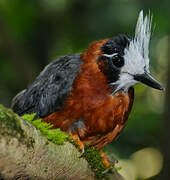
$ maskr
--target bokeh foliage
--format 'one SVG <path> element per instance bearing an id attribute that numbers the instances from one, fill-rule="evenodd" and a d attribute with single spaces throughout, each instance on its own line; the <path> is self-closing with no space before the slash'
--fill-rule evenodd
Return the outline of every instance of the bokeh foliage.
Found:
<path id="1" fill-rule="evenodd" d="M 170 25 L 169 21 L 170 17 L 169 9 L 170 5 L 170 0 L 165 0 L 161 1 L 151 0 L 89 0 L 84 1 L 80 0 L 17 0 L 13 1 L 9 0 L 1 0 L 0 3 L 0 90 L 0 103 L 9 106 L 12 98 L 16 93 L 25 88 L 30 84 L 44 67 L 48 63 L 59 56 L 84 51 L 92 41 L 106 38 L 122 34 L 133 36 L 136 22 L 139 11 L 143 8 L 145 13 L 151 12 L 153 15 L 153 21 L 154 25 L 150 49 L 151 66 L 151 70 L 156 77 L 165 84 L 166 81 L 167 63 L 168 58 L 167 53 L 168 42 L 167 38 L 170 31 Z M 146 147 L 154 147 L 159 149 L 162 129 L 161 128 L 163 108 L 163 95 L 159 92 L 148 88 L 143 85 L 138 85 L 135 89 L 136 93 L 134 106 L 126 127 L 118 140 L 107 146 L 106 149 L 111 155 L 112 151 L 119 158 L 129 158 L 135 152 Z"/>

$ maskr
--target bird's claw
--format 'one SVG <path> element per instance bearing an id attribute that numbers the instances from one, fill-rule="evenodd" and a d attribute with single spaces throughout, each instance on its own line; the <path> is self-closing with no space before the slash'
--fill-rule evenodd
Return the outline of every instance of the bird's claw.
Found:
<path id="1" fill-rule="evenodd" d="M 113 169 L 113 167 L 116 166 L 114 165 L 118 163 L 118 160 L 117 160 L 112 157 L 107 157 L 103 151 L 100 151 L 100 153 L 102 160 L 103 163 L 107 169 L 106 168 L 107 172 L 109 169 Z"/>
<path id="2" fill-rule="evenodd" d="M 82 153 L 82 155 L 85 151 L 84 148 L 84 144 L 80 139 L 78 135 L 76 134 L 77 135 L 72 135 L 72 139 L 75 140 L 78 146 Z"/>

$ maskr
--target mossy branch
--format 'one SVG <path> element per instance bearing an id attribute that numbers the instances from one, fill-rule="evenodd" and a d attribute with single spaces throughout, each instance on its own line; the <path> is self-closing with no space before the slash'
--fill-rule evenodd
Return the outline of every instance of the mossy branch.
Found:
<path id="1" fill-rule="evenodd" d="M 4 107 L 0 104 L 0 178 L 7 180 L 18 179 L 49 180 L 59 179 L 80 180 L 92 180 L 97 178 L 99 179 L 103 179 L 124 180 L 118 173 L 115 169 L 111 174 L 107 173 L 103 176 L 96 176 L 96 172 L 100 174 L 100 173 L 90 168 L 91 166 L 84 157 L 83 158 L 81 152 L 73 144 L 69 142 L 70 140 L 69 136 L 59 130 L 49 130 L 51 127 L 51 125 L 42 123 L 40 120 L 32 121 L 33 117 L 29 116 L 26 116 L 22 118 L 18 116 L 11 110 Z M 27 121 L 23 119 L 27 119 Z"/>

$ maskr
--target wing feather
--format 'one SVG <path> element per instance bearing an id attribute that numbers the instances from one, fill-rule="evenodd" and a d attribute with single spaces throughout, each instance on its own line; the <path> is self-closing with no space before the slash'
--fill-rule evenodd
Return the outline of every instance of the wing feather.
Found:
<path id="1" fill-rule="evenodd" d="M 29 88 L 21 92 L 17 95 L 14 98 L 12 104 L 12 108 L 17 114 L 22 115 L 28 113 L 36 113 L 38 118 L 39 117 L 44 117 L 56 111 L 57 110 L 61 109 L 65 98 L 67 97 L 72 89 L 73 82 L 76 77 L 81 64 L 82 64 L 81 57 L 80 59 L 80 54 L 76 54 L 74 55 L 70 55 L 61 57 L 48 65 L 45 68 L 40 74 Z"/>

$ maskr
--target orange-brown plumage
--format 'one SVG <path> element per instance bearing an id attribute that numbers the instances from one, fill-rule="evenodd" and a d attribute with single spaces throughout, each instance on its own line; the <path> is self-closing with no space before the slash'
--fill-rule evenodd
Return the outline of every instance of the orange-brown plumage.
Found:
<path id="1" fill-rule="evenodd" d="M 31 85 L 31 86 L 21 92 L 13 99 L 12 105 L 13 111 L 20 115 L 34 113 L 36 113 L 36 118 L 41 118 L 46 122 L 52 123 L 54 128 L 60 128 L 64 131 L 69 132 L 76 141 L 82 150 L 83 148 L 83 143 L 87 142 L 99 149 L 116 138 L 124 127 L 127 119 L 131 110 L 134 98 L 134 91 L 133 86 L 140 82 L 156 89 L 162 90 L 164 89 L 160 83 L 151 76 L 149 69 L 149 44 L 151 29 L 150 18 L 146 16 L 144 20 L 143 13 L 142 11 L 139 16 L 134 37 L 130 38 L 125 35 L 121 35 L 111 38 L 92 43 L 88 50 L 82 53 L 63 56 L 50 63 L 40 74 Z M 106 166 L 109 166 L 106 161 Z"/>
<path id="2" fill-rule="evenodd" d="M 107 88 L 109 87 L 107 80 L 105 76 L 101 71 L 98 64 L 97 58 L 102 53 L 100 49 L 103 44 L 108 39 L 93 43 L 90 47 L 82 56 L 83 64 L 82 64 L 77 77 L 74 82 L 73 86 L 73 90 L 71 91 L 70 95 L 65 101 L 63 109 L 55 112 L 43 119 L 43 121 L 52 123 L 54 126 L 54 128 L 60 128 L 68 133 L 70 130 L 70 126 L 76 121 L 77 121 L 83 117 L 85 126 L 75 129 L 74 132 L 70 132 L 73 134 L 78 134 L 81 140 L 85 142 L 89 142 L 96 147 L 99 148 L 112 141 L 120 132 L 124 125 L 132 106 L 133 100 L 133 89 L 130 90 L 128 94 L 121 91 L 111 96 L 111 89 Z M 105 141 L 100 141 L 103 137 L 105 137 Z"/>

